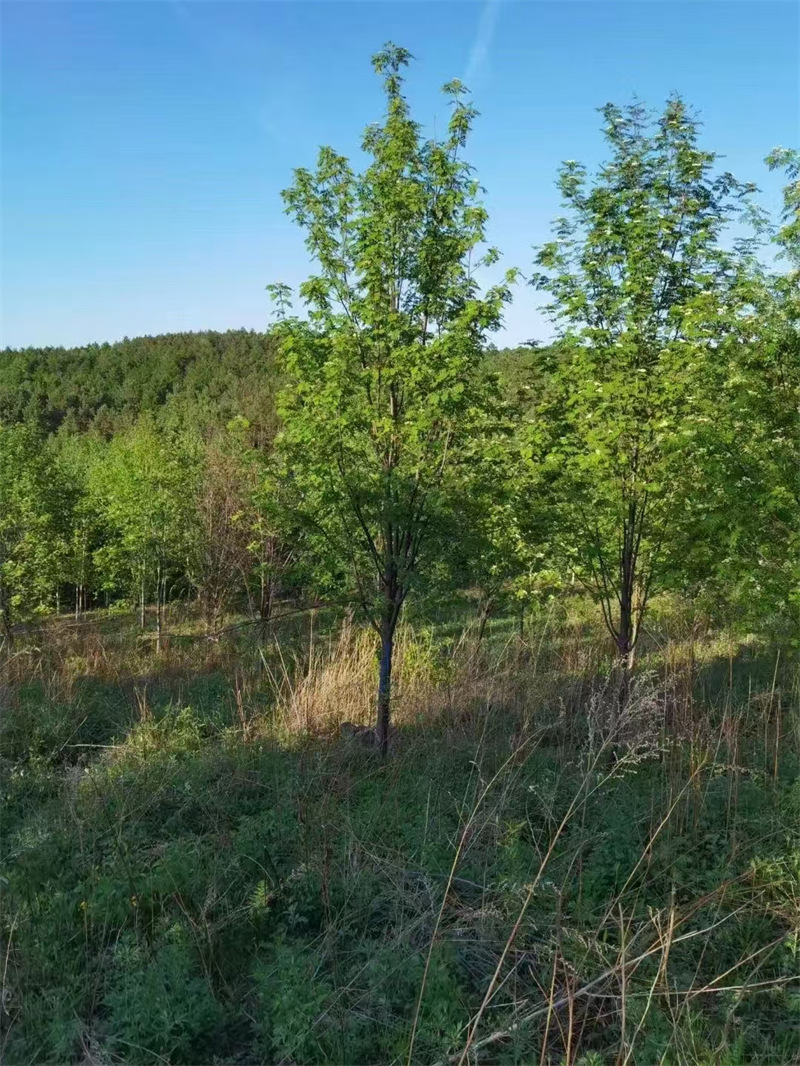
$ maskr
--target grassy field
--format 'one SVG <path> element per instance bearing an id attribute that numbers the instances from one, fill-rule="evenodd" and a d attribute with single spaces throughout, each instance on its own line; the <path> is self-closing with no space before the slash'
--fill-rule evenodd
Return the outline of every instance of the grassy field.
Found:
<path id="1" fill-rule="evenodd" d="M 400 633 L 393 746 L 387 763 L 338 735 L 341 721 L 370 722 L 377 664 L 371 634 L 325 613 L 293 615 L 268 633 L 233 627 L 217 644 L 202 640 L 191 613 L 173 615 L 161 656 L 124 614 L 98 613 L 80 625 L 55 619 L 19 643 L 0 674 L 2 805 L 2 1050 L 6 1063 L 337 1063 L 694 1064 L 795 1063 L 800 1061 L 800 784 L 798 780 L 800 672 L 788 651 L 714 631 L 685 604 L 655 603 L 627 713 L 611 733 L 607 643 L 592 609 L 577 598 L 543 610 L 519 634 L 515 619 L 493 620 L 482 643 L 465 620 L 407 623 Z"/>

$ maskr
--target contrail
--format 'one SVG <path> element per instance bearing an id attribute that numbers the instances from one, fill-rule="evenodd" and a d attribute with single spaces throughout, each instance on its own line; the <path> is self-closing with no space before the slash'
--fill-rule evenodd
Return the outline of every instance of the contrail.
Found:
<path id="1" fill-rule="evenodd" d="M 464 81 L 469 88 L 486 64 L 490 48 L 494 37 L 500 6 L 501 0 L 486 0 L 481 11 L 475 38 L 472 45 L 464 78 Z"/>

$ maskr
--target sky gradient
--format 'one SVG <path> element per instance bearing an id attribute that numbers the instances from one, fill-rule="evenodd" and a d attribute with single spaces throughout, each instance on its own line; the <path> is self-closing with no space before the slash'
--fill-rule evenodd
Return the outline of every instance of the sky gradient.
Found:
<path id="1" fill-rule="evenodd" d="M 358 159 L 361 129 L 381 115 L 381 90 L 368 59 L 388 39 L 409 48 L 416 59 L 408 74 L 407 92 L 418 121 L 442 129 L 449 113 L 438 88 L 454 76 L 467 81 L 480 113 L 468 153 L 487 192 L 490 240 L 503 251 L 503 265 L 530 269 L 532 246 L 545 240 L 560 205 L 554 183 L 559 163 L 570 157 L 594 166 L 604 158 L 598 106 L 638 98 L 656 108 L 675 90 L 702 114 L 704 146 L 725 156 L 723 167 L 760 186 L 765 207 L 778 208 L 781 180 L 761 163 L 770 148 L 800 143 L 800 5 L 794 0 L 640 0 L 436 2 L 264 2 L 7 0 L 0 6 L 2 79 L 2 308 L 0 346 L 73 345 L 181 330 L 265 328 L 271 314 L 264 285 L 278 279 L 295 286 L 309 273 L 302 233 L 283 214 L 280 192 L 291 180 L 292 167 L 312 165 L 323 142 Z M 522 286 L 497 343 L 514 343 L 548 334 L 536 293 Z"/>

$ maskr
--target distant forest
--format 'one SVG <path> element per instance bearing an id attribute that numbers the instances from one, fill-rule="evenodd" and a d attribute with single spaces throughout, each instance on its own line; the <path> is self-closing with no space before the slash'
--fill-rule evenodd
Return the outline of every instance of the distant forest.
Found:
<path id="1" fill-rule="evenodd" d="M 37 425 L 44 433 L 96 431 L 107 436 L 147 412 L 167 421 L 189 419 L 198 426 L 210 427 L 242 414 L 266 434 L 273 425 L 275 388 L 274 345 L 265 333 L 243 330 L 230 330 L 223 333 L 211 331 L 174 333 L 71 348 L 62 347 L 6 349 L 0 354 L 0 422 L 25 422 Z"/>
<path id="2" fill-rule="evenodd" d="M 279 382 L 275 359 L 277 343 L 267 332 L 240 330 L 169 333 L 72 348 L 59 347 L 7 349 L 0 351 L 0 423 L 24 422 L 35 425 L 45 434 L 94 432 L 109 436 L 147 412 L 167 424 L 186 419 L 206 433 L 238 416 L 246 417 L 263 444 L 275 433 L 275 400 Z M 514 348 L 490 349 L 487 362 L 500 375 L 509 394 L 529 388 L 542 357 L 533 358 L 531 343 Z"/>

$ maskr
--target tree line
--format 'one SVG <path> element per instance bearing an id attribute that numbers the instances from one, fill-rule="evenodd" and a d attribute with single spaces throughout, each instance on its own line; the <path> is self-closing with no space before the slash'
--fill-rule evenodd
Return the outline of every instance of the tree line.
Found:
<path id="1" fill-rule="evenodd" d="M 718 169 L 716 155 L 701 146 L 698 120 L 678 96 L 655 115 L 639 105 L 601 108 L 608 160 L 594 173 L 569 160 L 557 176 L 564 212 L 524 270 L 508 270 L 488 289 L 477 280 L 497 267 L 500 252 L 484 245 L 487 216 L 466 150 L 476 111 L 458 80 L 443 87 L 452 111 L 445 136 L 430 139 L 411 115 L 402 84 L 409 53 L 390 44 L 372 60 L 386 92 L 386 115 L 363 134 L 364 169 L 327 147 L 313 169 L 297 169 L 284 197 L 287 212 L 303 231 L 316 270 L 294 295 L 283 283 L 270 286 L 277 317 L 269 333 L 142 338 L 73 359 L 62 350 L 4 354 L 0 377 L 0 601 L 7 638 L 24 615 L 52 610 L 69 585 L 75 612 L 101 597 L 135 603 L 144 625 L 146 604 L 154 603 L 159 640 L 165 601 L 189 592 L 201 601 L 209 633 L 233 605 L 268 619 L 277 596 L 339 597 L 359 607 L 379 646 L 376 734 L 384 753 L 388 744 L 394 635 L 405 602 L 420 587 L 469 586 L 479 591 L 481 622 L 510 598 L 523 603 L 543 588 L 574 581 L 596 599 L 608 629 L 622 706 L 649 602 L 656 591 L 675 588 L 749 627 L 797 637 L 800 596 L 800 156 L 778 148 L 765 161 L 786 175 L 782 218 L 770 221 L 756 206 L 756 187 Z M 499 353 L 490 342 L 511 299 L 529 299 L 527 285 L 545 295 L 557 338 Z"/>
<path id="2" fill-rule="evenodd" d="M 162 425 L 175 428 L 185 423 L 205 432 L 240 414 L 251 422 L 255 438 L 266 442 L 274 433 L 274 404 L 275 388 L 274 345 L 267 334 L 243 330 L 223 332 L 182 333 L 126 339 L 113 344 L 93 344 L 82 348 L 6 349 L 0 358 L 0 421 L 7 423 L 26 422 L 39 427 L 45 435 L 93 432 L 106 437 L 131 426 L 140 415 L 154 414 Z"/>

